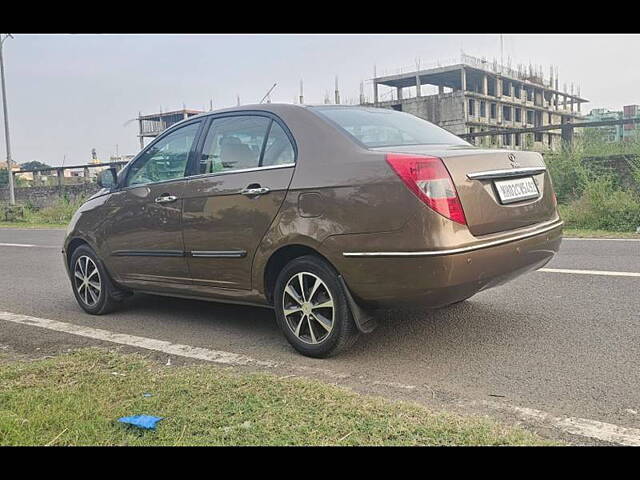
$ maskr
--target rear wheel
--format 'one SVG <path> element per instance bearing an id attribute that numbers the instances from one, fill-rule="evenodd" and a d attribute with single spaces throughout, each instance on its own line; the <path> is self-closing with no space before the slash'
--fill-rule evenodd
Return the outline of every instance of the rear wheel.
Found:
<path id="1" fill-rule="evenodd" d="M 277 278 L 274 295 L 276 315 L 279 324 L 287 339 L 296 350 L 306 356 L 322 358 L 333 355 L 351 346 L 358 339 L 358 331 L 348 307 L 347 301 L 334 269 L 325 261 L 313 255 L 307 255 L 293 260 L 286 265 Z"/>
<path id="2" fill-rule="evenodd" d="M 122 292 L 114 287 L 101 262 L 93 250 L 87 245 L 82 245 L 73 252 L 70 263 L 71 278 L 74 294 L 79 305 L 88 313 L 98 315 L 109 313 L 118 306 L 122 297 Z"/>

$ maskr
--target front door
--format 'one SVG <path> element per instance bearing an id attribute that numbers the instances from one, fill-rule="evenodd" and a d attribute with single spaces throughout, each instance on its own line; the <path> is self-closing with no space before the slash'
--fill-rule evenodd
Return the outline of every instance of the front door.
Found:
<path id="1" fill-rule="evenodd" d="M 251 267 L 255 251 L 276 215 L 286 195 L 295 166 L 295 150 L 289 134 L 282 124 L 269 116 L 239 114 L 215 118 L 208 129 L 204 141 L 197 174 L 188 180 L 183 209 L 183 227 L 185 247 L 193 284 L 218 288 L 251 289 Z"/>
<path id="2" fill-rule="evenodd" d="M 187 166 L 201 122 L 197 121 L 176 129 L 154 142 L 128 169 L 122 189 L 112 194 L 107 205 L 111 213 L 107 221 L 109 225 L 108 231 L 109 265 L 116 277 L 124 283 L 140 288 L 179 283 L 190 283 L 187 263 L 184 254 L 181 219 L 186 183 Z"/>

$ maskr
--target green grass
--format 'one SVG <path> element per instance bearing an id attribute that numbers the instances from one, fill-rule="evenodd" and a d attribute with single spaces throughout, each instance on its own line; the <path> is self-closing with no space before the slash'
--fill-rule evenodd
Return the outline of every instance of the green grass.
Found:
<path id="1" fill-rule="evenodd" d="M 100 349 L 84 349 L 72 353 L 30 362 L 0 360 L 0 445 L 363 445 L 538 445 L 551 443 L 518 427 L 505 427 L 487 419 L 432 412 L 418 405 L 390 402 L 379 398 L 362 396 L 344 389 L 312 380 L 233 372 L 209 365 L 167 367 L 146 359 L 141 354 L 125 355 Z M 164 417 L 154 431 L 143 431 L 118 423 L 116 418 L 142 413 Z M 153 397 L 143 397 L 144 392 L 152 393 Z"/>
<path id="2" fill-rule="evenodd" d="M 46 207 L 38 208 L 32 205 L 17 206 L 22 213 L 18 214 L 12 213 L 11 209 L 15 208 L 4 204 L 0 204 L 0 222 L 0 227 L 31 228 L 62 228 L 66 227 L 76 211 L 84 202 L 84 198 L 70 199 L 62 197 Z"/>
<path id="3" fill-rule="evenodd" d="M 615 232 L 606 230 L 575 228 L 565 228 L 563 230 L 563 236 L 567 237 L 590 238 L 633 238 L 640 239 L 640 234 L 629 232 Z"/>

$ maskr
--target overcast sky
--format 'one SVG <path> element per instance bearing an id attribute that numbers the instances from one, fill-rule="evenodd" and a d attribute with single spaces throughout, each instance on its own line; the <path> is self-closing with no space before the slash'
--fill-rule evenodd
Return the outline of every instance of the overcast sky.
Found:
<path id="1" fill-rule="evenodd" d="M 357 100 L 361 81 L 371 79 L 376 64 L 378 74 L 414 64 L 417 57 L 423 65 L 460 57 L 461 50 L 470 55 L 500 58 L 500 36 L 496 35 L 24 35 L 16 34 L 4 44 L 5 66 L 13 158 L 20 163 L 36 159 L 52 165 L 68 164 L 81 164 L 89 161 L 91 149 L 96 148 L 99 159 L 106 160 L 118 150 L 120 154 L 134 154 L 138 152 L 137 122 L 124 123 L 138 115 L 183 108 L 208 109 L 211 98 L 215 109 L 236 105 L 236 94 L 243 104 L 257 103 L 274 83 L 278 84 L 271 97 L 272 102 L 292 103 L 299 94 L 299 81 L 304 79 L 304 103 L 322 103 L 327 92 L 333 97 L 335 75 L 339 76 L 341 98 Z M 544 76 L 548 77 L 550 64 L 558 66 L 560 86 L 573 82 L 581 87 L 581 95 L 591 101 L 583 107 L 583 113 L 600 106 L 618 110 L 627 104 L 640 104 L 640 35 L 504 35 L 504 62 L 542 65 Z M 7 159 L 2 131 L 1 160 Z M 372 97 L 371 83 L 365 83 L 365 95 Z"/>

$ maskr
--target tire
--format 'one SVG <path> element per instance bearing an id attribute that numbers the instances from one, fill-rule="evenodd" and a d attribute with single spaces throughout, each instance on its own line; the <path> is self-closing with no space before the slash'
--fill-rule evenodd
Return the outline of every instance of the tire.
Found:
<path id="1" fill-rule="evenodd" d="M 347 349 L 353 345 L 360 335 L 352 316 L 344 292 L 338 280 L 338 274 L 325 260 L 313 255 L 306 255 L 290 261 L 279 274 L 275 285 L 274 298 L 277 321 L 289 343 L 299 352 L 306 356 L 318 358 L 329 357 Z M 301 277 L 303 288 L 299 287 Z M 303 291 L 305 296 L 300 298 Z"/>
<path id="2" fill-rule="evenodd" d="M 82 245 L 73 252 L 70 263 L 70 273 L 73 292 L 76 299 L 81 308 L 86 312 L 93 315 L 101 315 L 111 312 L 120 305 L 122 298 L 127 294 L 114 286 L 102 263 L 92 248 L 87 245 Z M 89 278 L 89 282 L 85 282 L 85 278 Z"/>

